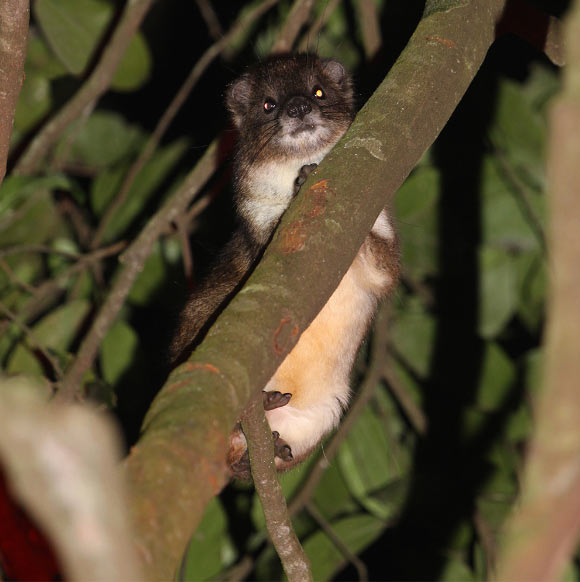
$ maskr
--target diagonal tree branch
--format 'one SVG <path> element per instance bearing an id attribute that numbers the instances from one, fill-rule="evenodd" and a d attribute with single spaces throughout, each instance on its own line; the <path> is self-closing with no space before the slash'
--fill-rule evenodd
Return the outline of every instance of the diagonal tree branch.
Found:
<path id="1" fill-rule="evenodd" d="M 475 0 L 468 3 L 450 1 L 428 3 L 426 14 L 393 69 L 359 114 L 349 131 L 311 176 L 285 216 L 261 262 L 238 295 L 228 305 L 191 359 L 175 370 L 149 410 L 140 440 L 127 460 L 126 471 L 133 493 L 131 508 L 138 540 L 148 568 L 161 578 L 169 578 L 209 499 L 224 485 L 227 479 L 225 460 L 229 432 L 252 395 L 262 388 L 326 301 L 346 271 L 380 211 L 442 129 L 476 73 L 494 39 L 495 26 L 504 7 L 504 0 Z M 190 516 L 191 523 L 184 523 L 183 514 Z"/>
<path id="2" fill-rule="evenodd" d="M 5 175 L 9 147 L 17 101 L 24 79 L 24 69 L 30 12 L 29 0 L 7 0 L 2 7 L 2 17 L 0 21 L 0 186 Z"/>
<path id="3" fill-rule="evenodd" d="M 44 158 L 50 149 L 56 142 L 64 130 L 76 119 L 88 110 L 92 110 L 101 96 L 108 90 L 112 78 L 130 42 L 154 0 L 128 0 L 123 14 L 117 26 L 98 63 L 86 81 L 79 90 L 65 106 L 47 123 L 37 135 L 14 167 L 14 173 L 18 175 L 26 175 L 33 174 L 38 171 Z"/>

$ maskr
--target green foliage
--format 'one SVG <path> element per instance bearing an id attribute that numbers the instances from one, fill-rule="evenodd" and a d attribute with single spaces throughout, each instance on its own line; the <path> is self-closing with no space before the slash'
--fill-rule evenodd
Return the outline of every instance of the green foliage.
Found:
<path id="1" fill-rule="evenodd" d="M 104 42 L 115 11 L 115 4 L 102 0 L 44 0 L 35 4 L 35 15 L 40 28 L 52 50 L 67 70 L 74 75 L 80 75 L 86 71 L 100 44 Z M 139 32 L 133 39 L 114 77 L 111 88 L 118 90 L 134 90 L 144 83 L 149 74 L 150 62 L 150 55 L 143 37 Z"/>

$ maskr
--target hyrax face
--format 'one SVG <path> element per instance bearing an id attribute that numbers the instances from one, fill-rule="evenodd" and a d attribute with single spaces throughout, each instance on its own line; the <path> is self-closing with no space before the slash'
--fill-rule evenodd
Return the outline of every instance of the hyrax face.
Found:
<path id="1" fill-rule="evenodd" d="M 240 142 L 254 153 L 253 160 L 271 157 L 291 157 L 327 149 L 338 140 L 350 125 L 353 115 L 353 96 L 350 76 L 339 62 L 333 59 L 321 59 L 315 56 L 302 54 L 272 57 L 249 70 L 228 87 L 226 103 L 240 135 Z"/>

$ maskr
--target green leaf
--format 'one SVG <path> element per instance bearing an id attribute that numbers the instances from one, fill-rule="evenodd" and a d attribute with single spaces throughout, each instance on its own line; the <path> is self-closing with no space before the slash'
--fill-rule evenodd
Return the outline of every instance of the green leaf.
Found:
<path id="1" fill-rule="evenodd" d="M 109 384 L 114 385 L 117 383 L 123 374 L 130 366 L 133 361 L 135 353 L 137 350 L 139 339 L 135 331 L 124 321 L 118 320 L 111 328 L 105 337 L 101 345 L 101 357 L 100 359 L 104 378 Z"/>
<path id="2" fill-rule="evenodd" d="M 66 158 L 69 162 L 96 168 L 105 168 L 115 163 L 126 159 L 137 151 L 142 139 L 142 132 L 135 126 L 128 124 L 122 116 L 116 113 L 98 110 L 93 113 L 85 122 L 81 122 L 81 128 L 73 126 L 61 139 L 57 148 L 56 156 L 67 154 Z M 70 144 L 71 136 L 75 140 Z"/>
<path id="3" fill-rule="evenodd" d="M 535 110 L 522 91 L 520 85 L 510 80 L 503 80 L 499 86 L 496 102 L 495 116 L 490 129 L 490 135 L 492 142 L 503 151 L 518 174 L 529 183 L 542 190 L 545 181 L 544 160 L 544 147 L 546 135 L 545 123 L 539 111 Z"/>
<path id="4" fill-rule="evenodd" d="M 38 33 L 33 27 L 30 31 L 27 47 L 26 61 L 25 65 L 26 79 L 32 73 L 37 74 L 49 80 L 51 80 L 66 75 L 67 71 L 59 60 L 55 56 L 42 37 Z"/>
<path id="5" fill-rule="evenodd" d="M 179 258 L 180 245 L 179 241 L 175 239 L 168 239 L 163 241 L 157 241 L 154 245 L 152 250 L 142 270 L 139 274 L 129 294 L 129 300 L 133 305 L 147 306 L 153 298 L 158 289 L 166 282 L 170 272 L 168 265 Z"/>
<path id="6" fill-rule="evenodd" d="M 344 479 L 352 495 L 372 513 L 383 520 L 391 517 L 395 505 L 390 498 L 374 497 L 373 493 L 383 489 L 397 479 L 401 474 L 401 469 L 395 460 L 381 422 L 373 412 L 371 408 L 367 406 L 345 439 L 340 448 L 337 457 L 339 466 Z"/>
<path id="7" fill-rule="evenodd" d="M 538 332 L 545 316 L 544 308 L 547 292 L 547 285 L 546 262 L 544 255 L 540 251 L 523 253 L 515 258 L 515 263 L 517 275 L 517 283 L 519 299 L 517 308 L 519 317 L 531 333 Z"/>
<path id="8" fill-rule="evenodd" d="M 464 561 L 458 558 L 454 558 L 452 557 L 446 562 L 443 570 L 438 579 L 442 581 L 456 582 L 463 581 L 471 581 L 475 579 L 473 573 L 470 568 L 466 565 Z"/>
<path id="9" fill-rule="evenodd" d="M 60 214 L 57 212 L 50 192 L 41 188 L 35 189 L 30 192 L 30 200 L 24 200 L 25 208 L 19 216 L 7 226 L 0 228 L 0 247 L 20 244 L 40 244 L 63 232 L 65 228 Z M 2 219 L 10 219 L 13 210 L 9 210 L 3 213 Z M 14 197 L 13 201 L 20 200 L 20 195 L 18 192 Z"/>
<path id="10" fill-rule="evenodd" d="M 72 188 L 72 183 L 65 175 L 57 173 L 41 177 L 21 176 L 10 175 L 5 178 L 0 189 L 0 219 L 5 219 L 24 202 L 37 192 L 43 190 L 50 190 L 57 189 L 68 190 Z"/>
<path id="11" fill-rule="evenodd" d="M 484 411 L 493 411 L 498 409 L 505 405 L 509 397 L 510 390 L 512 389 L 516 378 L 516 370 L 514 365 L 510 359 L 498 345 L 490 342 L 486 344 L 481 370 L 479 383 L 476 395 L 476 401 L 479 408 Z"/>
<path id="12" fill-rule="evenodd" d="M 417 279 L 421 279 L 436 273 L 438 268 L 438 225 L 437 210 L 440 178 L 439 173 L 436 169 L 426 166 L 415 170 L 399 190 L 395 199 L 395 213 L 401 241 L 402 251 L 402 262 L 409 274 Z"/>
<path id="13" fill-rule="evenodd" d="M 97 44 L 111 19 L 113 12 L 113 7 L 110 3 L 98 0 L 43 0 L 34 4 L 34 11 L 36 20 L 51 47 L 60 60 L 71 73 L 78 75 L 84 71 L 97 47 Z"/>
<path id="14" fill-rule="evenodd" d="M 213 498 L 206 507 L 202 521 L 191 538 L 186 554 L 177 579 L 181 581 L 200 580 L 206 580 L 211 579 L 223 569 L 231 564 L 236 556 L 236 551 L 228 534 L 226 514 L 218 498 Z"/>
<path id="15" fill-rule="evenodd" d="M 70 73 L 78 76 L 85 72 L 89 65 L 96 56 L 97 51 L 104 40 L 113 19 L 115 8 L 113 3 L 100 0 L 43 0 L 34 4 L 36 19 L 51 48 Z M 143 84 L 148 77 L 151 64 L 151 59 L 149 51 L 142 35 L 137 34 L 132 40 L 114 76 L 111 88 L 124 91 L 136 89 Z"/>
<path id="16" fill-rule="evenodd" d="M 543 378 L 543 367 L 544 355 L 541 349 L 535 349 L 527 352 L 524 358 L 525 374 L 525 384 L 528 391 L 533 394 L 538 392 L 541 387 Z"/>
<path id="17" fill-rule="evenodd" d="M 404 359 L 407 364 L 420 378 L 428 377 L 432 354 L 434 348 L 433 343 L 436 330 L 436 323 L 433 317 L 426 312 L 419 298 L 411 297 L 397 311 L 392 327 L 391 334 L 396 351 Z"/>
<path id="18" fill-rule="evenodd" d="M 132 91 L 142 86 L 149 77 L 151 66 L 151 55 L 142 33 L 137 33 L 130 44 L 113 77 L 111 84 L 111 88 L 118 91 Z"/>
<path id="19" fill-rule="evenodd" d="M 480 282 L 479 331 L 482 337 L 490 339 L 498 335 L 514 313 L 517 305 L 517 295 L 516 278 L 513 258 L 504 251 L 490 247 L 484 247 L 479 250 Z"/>
<path id="20" fill-rule="evenodd" d="M 84 300 L 77 300 L 68 303 L 56 309 L 39 321 L 32 329 L 35 338 L 44 348 L 49 349 L 59 355 L 64 355 L 75 337 L 88 314 L 90 307 L 89 301 Z M 22 343 L 16 347 L 8 363 L 7 371 L 11 373 L 22 373 L 43 375 L 43 370 L 38 360 L 31 352 L 36 346 L 30 339 L 26 339 L 27 348 Z"/>
<path id="21" fill-rule="evenodd" d="M 331 523 L 331 527 L 352 554 L 358 554 L 380 536 L 386 526 L 383 521 L 369 515 L 358 515 L 348 517 Z M 306 540 L 303 546 L 311 562 L 313 580 L 328 580 L 345 565 L 346 559 L 324 532 L 318 531 Z"/>
<path id="22" fill-rule="evenodd" d="M 14 122 L 14 129 L 23 134 L 29 131 L 43 119 L 48 113 L 52 106 L 52 98 L 49 80 L 45 77 L 33 72 L 26 74 L 19 97 L 15 113 Z"/>
<path id="23" fill-rule="evenodd" d="M 540 242 L 537 231 L 538 227 L 536 221 L 544 222 L 545 213 L 543 197 L 532 189 L 521 184 L 519 190 L 506 177 L 505 172 L 495 158 L 489 156 L 484 159 L 482 174 L 482 244 L 490 246 L 501 247 L 507 250 L 531 250 L 540 248 Z"/>
<path id="24" fill-rule="evenodd" d="M 105 240 L 111 240 L 120 235 L 136 218 L 143 210 L 146 203 L 156 192 L 169 176 L 173 177 L 174 168 L 187 148 L 187 140 L 179 140 L 159 149 L 138 175 L 129 191 L 125 202 L 114 215 L 105 234 Z"/>
<path id="25" fill-rule="evenodd" d="M 317 508 L 326 519 L 331 519 L 341 514 L 355 513 L 358 509 L 358 505 L 348 490 L 337 462 L 333 460 L 324 473 L 313 495 L 313 499 Z"/>

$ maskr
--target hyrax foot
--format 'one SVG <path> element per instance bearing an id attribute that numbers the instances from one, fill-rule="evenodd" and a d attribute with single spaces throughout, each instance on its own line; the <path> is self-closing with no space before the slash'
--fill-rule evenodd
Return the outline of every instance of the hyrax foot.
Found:
<path id="1" fill-rule="evenodd" d="M 274 446 L 275 456 L 278 457 L 284 461 L 289 461 L 293 459 L 291 448 L 283 439 L 281 439 L 279 434 L 277 431 L 273 431 L 272 433 L 274 440 Z"/>
<path id="2" fill-rule="evenodd" d="M 273 410 L 280 407 L 285 406 L 290 400 L 293 394 L 287 393 L 282 393 L 278 391 L 263 391 L 263 406 L 265 411 Z"/>
<path id="3" fill-rule="evenodd" d="M 318 166 L 315 162 L 311 164 L 302 166 L 299 172 L 299 174 L 294 183 L 294 195 L 296 195 L 312 171 Z"/>

